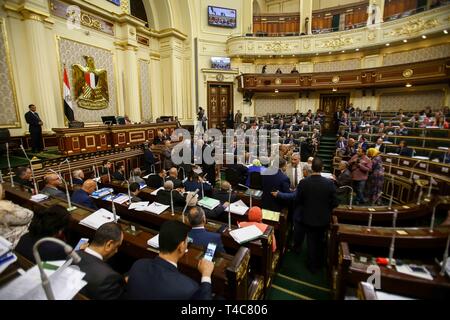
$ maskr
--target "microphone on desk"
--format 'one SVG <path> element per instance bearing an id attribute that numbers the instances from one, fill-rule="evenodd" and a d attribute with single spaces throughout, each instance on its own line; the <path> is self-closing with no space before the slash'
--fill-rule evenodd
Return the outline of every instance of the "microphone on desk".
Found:
<path id="1" fill-rule="evenodd" d="M 391 183 L 392 187 L 391 192 L 389 203 L 388 209 L 391 210 L 392 208 L 393 199 L 394 193 L 394 180 L 395 180 L 393 175 L 391 175 Z"/>
<path id="2" fill-rule="evenodd" d="M 35 193 L 38 194 L 39 192 L 38 186 L 36 180 L 32 163 L 27 154 L 22 144 L 21 143 L 20 147 L 24 154 L 30 165 L 30 167 L 32 174 L 32 178 L 33 180 Z"/>
<path id="3" fill-rule="evenodd" d="M 444 251 L 443 260 L 441 269 L 440 274 L 442 276 L 444 276 L 445 272 L 445 270 L 449 254 L 450 239 L 450 235 L 449 233 L 447 240 L 446 247 Z"/>
<path id="4" fill-rule="evenodd" d="M 3 179 L 3 175 L 1 169 L 0 172 L 0 184 L 3 184 L 4 183 Z"/>
<path id="5" fill-rule="evenodd" d="M 7 158 L 8 167 L 10 179 L 11 185 L 13 187 L 15 187 L 13 177 L 13 175 L 10 163 L 9 152 L 9 143 L 7 142 L 6 141 Z"/>
<path id="6" fill-rule="evenodd" d="M 253 189 L 242 184 L 239 184 L 237 185 L 245 188 L 249 190 L 249 194 L 251 195 L 249 195 L 250 209 L 252 206 L 252 193 Z"/>
<path id="7" fill-rule="evenodd" d="M 172 192 L 176 189 L 172 188 L 170 191 L 170 195 L 171 207 L 171 215 L 174 216 L 174 209 L 173 200 L 173 196 Z"/>
<path id="8" fill-rule="evenodd" d="M 72 247 L 61 240 L 54 238 L 50 237 L 46 237 L 39 240 L 34 244 L 33 249 L 33 255 L 39 270 L 43 288 L 45 293 L 48 300 L 55 300 L 53 292 L 51 288 L 50 282 L 43 268 L 43 264 L 39 253 L 38 248 L 42 243 L 47 242 L 52 242 L 57 244 L 63 247 L 64 252 L 71 258 L 65 262 L 66 263 L 58 269 L 62 270 L 72 263 L 79 263 L 81 260 L 80 256 L 74 251 Z"/>
<path id="9" fill-rule="evenodd" d="M 229 195 L 228 200 L 228 230 L 231 231 L 231 197 L 232 189 L 230 185 L 230 189 L 228 191 Z"/>
<path id="10" fill-rule="evenodd" d="M 203 183 L 205 182 L 201 182 L 201 188 L 202 196 L 202 200 L 204 197 L 204 190 Z M 207 172 L 203 177 L 203 179 L 207 176 Z"/>
<path id="11" fill-rule="evenodd" d="M 396 229 L 396 223 L 398 212 L 398 210 L 396 209 L 394 210 L 393 219 L 393 224 L 392 229 L 393 227 L 393 233 L 390 246 L 389 253 L 389 261 L 388 268 L 392 268 L 393 260 L 394 249 L 396 236 L 396 232 L 395 227 Z"/>
<path id="12" fill-rule="evenodd" d="M 343 189 L 346 188 L 350 189 L 349 207 L 350 211 L 352 209 L 353 199 L 353 188 L 351 186 L 345 185 L 340 187 L 339 188 L 339 189 Z"/>
<path id="13" fill-rule="evenodd" d="M 182 212 L 182 220 L 184 224 L 185 221 L 185 212 L 190 201 L 192 199 L 198 194 L 199 190 L 198 188 L 197 188 L 194 193 L 190 199 L 189 200 L 187 195 L 186 199 L 186 203 L 184 208 Z"/>
<path id="14" fill-rule="evenodd" d="M 63 182 L 65 186 L 66 194 L 66 199 L 68 204 L 67 211 L 72 211 L 76 209 L 76 207 L 73 207 L 71 201 L 70 195 L 68 189 L 66 180 L 58 173 L 52 169 L 49 169 L 49 171 L 57 175 Z"/>

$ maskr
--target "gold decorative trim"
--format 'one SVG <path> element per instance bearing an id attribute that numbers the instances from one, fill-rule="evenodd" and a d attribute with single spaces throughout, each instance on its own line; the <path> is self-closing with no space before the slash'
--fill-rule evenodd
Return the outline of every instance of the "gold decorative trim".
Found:
<path id="1" fill-rule="evenodd" d="M 337 76 L 333 76 L 332 79 L 332 83 L 333 83 L 337 84 L 340 80 L 340 77 L 336 75 Z"/>
<path id="2" fill-rule="evenodd" d="M 274 81 L 274 82 L 276 85 L 280 85 L 282 82 L 283 81 L 279 78 L 276 78 Z"/>
<path id="3" fill-rule="evenodd" d="M 0 27 L 1 31 L 0 36 L 3 36 L 5 46 L 6 62 L 8 66 L 8 73 L 9 79 L 11 83 L 11 88 L 13 96 L 13 100 L 15 105 L 16 119 L 13 125 L 7 124 L 0 124 L 0 128 L 22 128 L 22 122 L 19 111 L 18 106 L 18 101 L 13 70 L 11 59 L 8 37 L 6 27 L 6 23 L 4 18 L 0 18 Z"/>
<path id="4" fill-rule="evenodd" d="M 121 0 L 120 5 L 120 7 L 123 13 L 130 14 L 130 10 L 129 1 L 127 0 Z"/>
<path id="5" fill-rule="evenodd" d="M 236 272 L 236 281 L 239 282 L 243 279 L 245 274 L 247 273 L 249 261 L 250 261 L 250 254 L 246 254 L 242 260 L 242 261 Z"/>
<path id="6" fill-rule="evenodd" d="M 434 19 L 425 20 L 421 18 L 420 19 L 416 19 L 408 21 L 405 25 L 400 28 L 397 28 L 389 32 L 386 32 L 385 35 L 394 36 L 399 36 L 403 35 L 410 36 L 414 35 L 426 30 L 432 29 L 439 25 L 440 24 L 437 19 L 433 18 Z"/>
<path id="7" fill-rule="evenodd" d="M 341 36 L 339 37 L 324 41 L 319 45 L 319 47 L 324 48 L 330 48 L 334 49 L 339 48 L 343 46 L 349 45 L 353 44 L 354 40 L 350 37 L 345 37 Z"/>
<path id="8" fill-rule="evenodd" d="M 284 43 L 280 41 L 273 41 L 275 42 L 267 43 L 266 42 L 265 46 L 264 50 L 267 51 L 275 52 L 288 51 L 292 48 L 291 47 L 289 43 Z"/>

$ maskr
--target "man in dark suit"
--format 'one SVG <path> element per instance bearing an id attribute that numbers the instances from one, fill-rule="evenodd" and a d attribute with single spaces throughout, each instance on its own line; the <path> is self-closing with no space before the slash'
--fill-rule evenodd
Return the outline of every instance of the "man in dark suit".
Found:
<path id="1" fill-rule="evenodd" d="M 399 143 L 399 147 L 396 149 L 396 153 L 400 155 L 400 156 L 411 157 L 413 156 L 413 150 L 407 146 L 407 144 L 405 140 L 401 140 Z"/>
<path id="2" fill-rule="evenodd" d="M 44 180 L 45 186 L 41 191 L 41 193 L 45 194 L 50 196 L 57 197 L 64 199 L 66 199 L 66 194 L 57 188 L 62 185 L 62 181 L 58 175 L 54 173 L 51 173 L 44 176 Z"/>
<path id="3" fill-rule="evenodd" d="M 153 259 L 141 259 L 135 262 L 130 270 L 126 293 L 127 299 L 142 300 L 208 300 L 212 298 L 211 289 L 211 277 L 214 267 L 213 263 L 204 259 L 199 260 L 198 269 L 202 277 L 200 285 L 190 278 L 178 271 L 177 266 L 178 261 L 184 256 L 188 245 L 188 234 L 190 227 L 179 221 L 171 220 L 164 223 L 161 227 L 159 235 L 159 256 Z"/>
<path id="4" fill-rule="evenodd" d="M 138 195 L 140 191 L 140 187 L 139 183 L 135 182 L 134 182 L 129 185 L 130 192 L 131 198 L 131 202 L 141 202 L 142 200 Z"/>
<path id="5" fill-rule="evenodd" d="M 147 177 L 147 185 L 148 187 L 156 189 L 162 187 L 164 183 L 164 179 L 166 176 L 166 171 L 163 169 L 162 168 L 158 174 L 153 174 Z"/>
<path id="6" fill-rule="evenodd" d="M 42 127 L 43 123 L 36 111 L 36 106 L 30 103 L 29 107 L 29 111 L 25 115 L 25 119 L 29 126 L 29 130 L 31 139 L 32 153 L 44 151 L 42 136 Z"/>
<path id="7" fill-rule="evenodd" d="M 217 245 L 216 252 L 225 252 L 222 242 L 220 233 L 210 232 L 205 229 L 206 219 L 205 211 L 201 207 L 195 206 L 190 209 L 188 213 L 188 217 L 189 223 L 192 228 L 188 235 L 193 241 L 193 244 L 197 245 L 202 246 L 206 249 L 207 245 L 210 243 L 214 243 Z"/>
<path id="8" fill-rule="evenodd" d="M 173 167 L 169 169 L 169 175 L 166 179 L 166 181 L 172 181 L 175 189 L 183 188 L 183 182 L 179 179 L 178 178 L 178 172 L 177 168 Z"/>
<path id="9" fill-rule="evenodd" d="M 156 161 L 153 153 L 152 148 L 154 148 L 154 144 L 153 143 L 147 147 L 144 151 L 144 167 L 147 173 L 155 172 L 156 174 L 156 171 L 154 167 Z"/>
<path id="10" fill-rule="evenodd" d="M 159 190 L 156 196 L 156 200 L 155 201 L 161 204 L 167 205 L 171 205 L 171 193 L 172 191 L 172 195 L 173 203 L 174 207 L 179 207 L 183 208 L 186 204 L 186 200 L 184 196 L 178 191 L 177 190 L 173 190 L 174 186 L 172 181 L 166 181 L 164 184 L 164 188 L 163 190 Z"/>
<path id="11" fill-rule="evenodd" d="M 317 272 L 324 265 L 325 245 L 325 235 L 330 223 L 331 212 L 338 204 L 336 196 L 336 189 L 332 180 L 322 177 L 321 173 L 323 166 L 322 160 L 316 156 L 312 163 L 312 169 L 313 173 L 308 177 L 300 182 L 297 187 L 296 206 L 300 207 L 297 213 L 294 217 L 294 248 L 297 250 L 301 248 L 305 234 L 307 239 L 307 267 L 313 273 Z"/>
<path id="12" fill-rule="evenodd" d="M 217 189 L 213 191 L 212 198 L 219 200 L 222 204 L 223 204 L 229 200 L 229 191 L 231 188 L 231 184 L 227 181 L 222 181 L 222 183 L 219 191 Z M 239 199 L 236 193 L 232 191 L 231 196 L 231 203 L 238 201 Z"/>
<path id="13" fill-rule="evenodd" d="M 117 180 L 122 181 L 126 180 L 125 173 L 125 166 L 123 165 L 119 165 L 118 169 L 113 175 L 113 179 Z"/>
<path id="14" fill-rule="evenodd" d="M 17 167 L 14 178 L 13 177 L 14 182 L 28 188 L 33 189 L 33 184 L 31 180 L 32 176 L 32 173 L 30 168 L 24 167 Z"/>
<path id="15" fill-rule="evenodd" d="M 78 170 L 74 170 L 72 174 L 73 178 L 73 184 L 81 186 L 83 184 L 84 180 L 84 172 L 80 169 L 76 169 Z"/>
<path id="16" fill-rule="evenodd" d="M 124 278 L 110 267 L 106 262 L 110 258 L 116 254 L 123 240 L 123 234 L 119 225 L 113 222 L 109 222 L 104 224 L 98 228 L 91 243 L 83 250 L 77 252 L 82 260 L 78 263 L 79 269 L 87 275 L 83 278 L 88 284 L 79 291 L 90 299 L 101 300 L 116 300 L 120 298 L 124 292 L 125 284 Z"/>
<path id="17" fill-rule="evenodd" d="M 71 199 L 76 204 L 96 210 L 98 209 L 97 207 L 90 196 L 95 190 L 96 188 L 96 182 L 91 179 L 87 179 L 83 184 L 81 188 L 73 192 Z"/>
<path id="18" fill-rule="evenodd" d="M 272 191 L 278 191 L 286 193 L 290 191 L 290 182 L 288 178 L 285 173 L 287 164 L 284 159 L 279 159 L 279 168 L 275 175 L 270 175 L 262 174 L 262 189 L 263 193 L 262 197 L 261 208 L 279 212 L 284 207 L 284 203 L 278 199 L 274 199 L 271 194 Z"/>
<path id="19" fill-rule="evenodd" d="M 105 160 L 103 161 L 103 165 L 100 169 L 100 174 L 101 176 L 106 175 L 110 175 L 111 173 L 112 164 L 109 160 Z"/>

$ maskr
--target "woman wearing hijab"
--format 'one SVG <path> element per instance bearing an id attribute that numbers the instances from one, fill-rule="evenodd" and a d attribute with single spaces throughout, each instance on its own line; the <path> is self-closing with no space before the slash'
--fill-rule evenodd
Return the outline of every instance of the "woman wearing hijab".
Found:
<path id="1" fill-rule="evenodd" d="M 367 153 L 367 155 L 372 162 L 372 168 L 368 178 L 367 185 L 367 191 L 366 191 L 369 203 L 373 204 L 381 205 L 381 195 L 383 190 L 384 178 L 384 169 L 382 159 L 378 150 L 374 148 L 370 148 Z"/>

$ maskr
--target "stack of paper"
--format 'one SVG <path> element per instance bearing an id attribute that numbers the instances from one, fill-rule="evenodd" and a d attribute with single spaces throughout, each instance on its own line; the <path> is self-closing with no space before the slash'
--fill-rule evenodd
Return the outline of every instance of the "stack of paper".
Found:
<path id="1" fill-rule="evenodd" d="M 157 189 L 152 192 L 151 191 L 151 195 L 152 195 L 156 196 L 159 190 L 164 190 L 164 187 L 161 187 Z"/>
<path id="2" fill-rule="evenodd" d="M 235 214 L 240 215 L 245 215 L 249 208 L 242 200 L 240 200 L 235 202 L 230 205 L 230 211 Z"/>
<path id="3" fill-rule="evenodd" d="M 2 273 L 6 268 L 17 260 L 17 258 L 14 253 L 11 252 L 12 248 L 12 243 L 10 242 L 6 239 L 0 236 L 0 273 Z"/>
<path id="4" fill-rule="evenodd" d="M 220 201 L 219 200 L 207 197 L 203 197 L 199 202 L 198 200 L 198 205 L 199 205 L 206 208 L 210 210 L 212 210 L 217 207 L 220 203 Z"/>
<path id="5" fill-rule="evenodd" d="M 269 220 L 277 222 L 279 222 L 280 216 L 280 212 L 277 212 L 265 209 L 262 209 L 262 212 L 263 220 Z"/>
<path id="6" fill-rule="evenodd" d="M 79 290 L 81 290 L 87 283 L 86 281 L 82 280 L 86 273 L 81 272 L 78 267 L 61 267 L 66 261 L 52 261 L 51 264 L 54 265 L 57 270 L 44 269 L 45 273 L 49 277 L 51 289 L 56 300 L 68 300 L 73 298 Z M 41 283 L 41 279 L 38 267 L 35 265 L 24 274 L 12 281 L 0 290 L 0 300 L 45 300 L 47 299 Z"/>
<path id="7" fill-rule="evenodd" d="M 263 192 L 261 190 L 257 190 L 251 189 L 253 190 L 247 189 L 245 192 L 246 195 L 249 196 L 251 195 L 252 197 L 257 198 L 261 198 Z"/>
<path id="8" fill-rule="evenodd" d="M 45 200 L 49 198 L 49 196 L 44 194 L 36 194 L 31 197 L 31 200 L 35 202 L 40 202 Z"/>
<path id="9" fill-rule="evenodd" d="M 147 243 L 148 245 L 157 249 L 159 249 L 159 234 L 157 234 L 157 235 L 148 240 Z"/>
<path id="10" fill-rule="evenodd" d="M 253 225 L 237 229 L 230 231 L 230 235 L 232 236 L 234 240 L 240 244 L 259 238 L 263 233 L 261 230 L 254 225 Z"/>
<path id="11" fill-rule="evenodd" d="M 140 209 L 144 207 L 148 206 L 149 202 L 150 201 L 143 201 L 139 202 L 131 203 L 129 207 L 127 208 L 130 209 L 134 209 L 138 211 L 143 211 L 138 209 Z"/>
<path id="12" fill-rule="evenodd" d="M 146 207 L 143 207 L 143 211 L 147 211 L 158 215 L 165 211 L 166 210 L 170 207 L 169 205 L 165 205 L 155 202 L 154 202 Z"/>
<path id="13" fill-rule="evenodd" d="M 98 198 L 102 198 L 108 195 L 109 194 L 113 193 L 113 189 L 111 188 L 102 188 L 98 190 L 93 192 L 91 196 L 91 197 Z"/>
<path id="14" fill-rule="evenodd" d="M 125 194 L 121 193 L 114 195 L 111 194 L 103 198 L 102 200 L 109 201 L 113 200 L 114 203 L 122 204 L 128 201 L 129 201 L 129 196 Z"/>
<path id="15" fill-rule="evenodd" d="M 105 209 L 101 208 L 79 222 L 80 224 L 96 230 L 102 225 L 105 223 L 112 222 L 114 221 L 114 214 L 111 212 Z M 117 220 L 121 218 L 120 217 L 116 215 Z"/>

